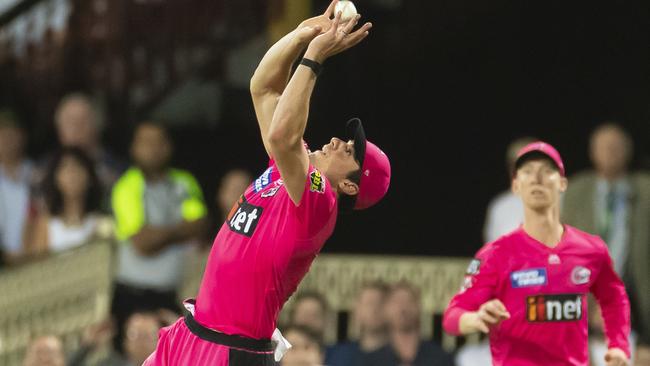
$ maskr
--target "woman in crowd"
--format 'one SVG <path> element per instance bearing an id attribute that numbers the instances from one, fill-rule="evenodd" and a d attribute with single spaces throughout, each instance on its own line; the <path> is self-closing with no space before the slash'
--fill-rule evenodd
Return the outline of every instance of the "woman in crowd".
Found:
<path id="1" fill-rule="evenodd" d="M 43 184 L 43 189 L 47 211 L 35 216 L 32 232 L 26 233 L 27 248 L 35 255 L 59 252 L 79 246 L 86 243 L 99 235 L 108 219 L 99 214 L 101 195 L 101 188 L 92 160 L 81 150 L 77 148 L 63 148 L 54 158 L 47 170 Z"/>

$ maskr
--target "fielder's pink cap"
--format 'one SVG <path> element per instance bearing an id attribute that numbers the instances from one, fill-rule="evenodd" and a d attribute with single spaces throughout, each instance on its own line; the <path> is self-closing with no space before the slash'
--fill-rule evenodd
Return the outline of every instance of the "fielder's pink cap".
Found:
<path id="1" fill-rule="evenodd" d="M 366 139 L 365 132 L 359 118 L 353 118 L 347 122 L 347 130 L 348 138 L 354 140 L 355 153 L 355 157 L 359 162 L 361 166 L 361 177 L 359 183 L 359 190 L 353 208 L 356 210 L 365 209 L 375 204 L 383 198 L 387 191 L 390 184 L 391 170 L 389 159 L 383 151 L 374 144 Z"/>
<path id="2" fill-rule="evenodd" d="M 552 160 L 557 167 L 559 171 L 564 178 L 565 174 L 565 170 L 563 162 L 561 157 L 558 151 L 551 145 L 545 142 L 541 141 L 536 141 L 525 146 L 519 150 L 515 164 L 515 172 L 525 159 L 528 156 L 533 153 L 540 153 L 546 156 Z"/>

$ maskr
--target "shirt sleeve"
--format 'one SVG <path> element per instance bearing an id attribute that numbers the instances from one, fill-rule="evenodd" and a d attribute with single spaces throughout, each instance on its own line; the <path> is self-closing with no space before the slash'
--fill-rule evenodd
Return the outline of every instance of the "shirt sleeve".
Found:
<path id="1" fill-rule="evenodd" d="M 492 245 L 488 245 L 479 251 L 476 256 L 470 263 L 466 272 L 462 286 L 459 292 L 452 298 L 443 315 L 443 327 L 447 333 L 454 335 L 460 335 L 459 324 L 460 317 L 466 312 L 478 310 L 481 305 L 487 301 L 495 297 L 497 284 L 499 279 L 499 271 L 497 266 L 497 262 L 494 258 L 494 253 L 495 249 Z"/>
<path id="2" fill-rule="evenodd" d="M 601 241 L 602 254 L 602 266 L 600 271 L 592 286 L 591 290 L 600 305 L 605 328 L 605 332 L 608 342 L 608 348 L 620 348 L 630 357 L 629 339 L 630 331 L 630 303 L 623 283 L 614 270 L 613 263 L 606 246 L 604 242 Z"/>
<path id="3" fill-rule="evenodd" d="M 302 197 L 299 205 L 295 207 L 297 217 L 300 222 L 301 237 L 307 239 L 317 235 L 320 231 L 336 213 L 337 205 L 336 193 L 327 178 L 318 170 L 310 165 L 307 176 Z"/>

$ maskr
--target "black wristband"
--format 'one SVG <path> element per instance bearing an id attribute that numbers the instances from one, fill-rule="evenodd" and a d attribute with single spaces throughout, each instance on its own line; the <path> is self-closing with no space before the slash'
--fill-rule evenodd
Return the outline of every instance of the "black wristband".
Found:
<path id="1" fill-rule="evenodd" d="M 322 71 L 323 67 L 321 64 L 315 61 L 306 58 L 302 58 L 300 62 L 300 64 L 304 65 L 312 69 L 312 70 L 316 76 L 319 76 Z"/>

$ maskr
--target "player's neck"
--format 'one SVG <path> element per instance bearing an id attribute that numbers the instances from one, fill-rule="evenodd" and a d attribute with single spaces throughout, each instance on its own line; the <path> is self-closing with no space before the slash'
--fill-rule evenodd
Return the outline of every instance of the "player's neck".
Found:
<path id="1" fill-rule="evenodd" d="M 530 236 L 538 241 L 551 248 L 557 246 L 561 239 L 564 229 L 559 219 L 559 209 L 549 209 L 541 212 L 533 210 L 534 209 L 525 208 L 525 214 L 523 226 L 523 230 Z"/>

